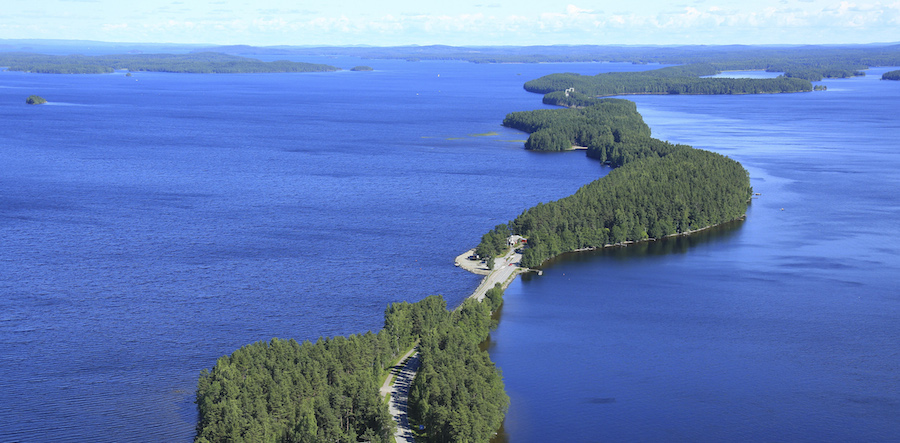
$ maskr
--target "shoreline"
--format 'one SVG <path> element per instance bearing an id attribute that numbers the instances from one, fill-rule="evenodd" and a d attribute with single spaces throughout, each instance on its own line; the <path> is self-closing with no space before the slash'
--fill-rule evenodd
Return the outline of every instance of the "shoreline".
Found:
<path id="1" fill-rule="evenodd" d="M 746 213 L 740 217 L 734 219 L 692 230 L 686 231 L 679 233 L 669 234 L 660 238 L 648 238 L 636 241 L 626 241 L 618 243 L 606 244 L 602 246 L 594 247 L 582 248 L 562 253 L 548 259 L 551 260 L 554 258 L 567 253 L 592 251 L 609 248 L 618 247 L 626 247 L 630 245 L 649 242 L 653 242 L 674 237 L 687 236 L 737 221 L 746 219 Z"/>
<path id="2" fill-rule="evenodd" d="M 472 248 L 455 258 L 455 266 L 477 275 L 485 276 L 474 292 L 466 298 L 475 298 L 480 301 L 483 299 L 485 291 L 494 285 L 486 286 L 486 282 L 500 283 L 505 290 L 518 274 L 525 272 L 536 272 L 540 274 L 542 270 L 521 267 L 519 264 L 523 254 L 516 253 L 515 248 L 511 248 L 502 258 L 495 258 L 495 266 L 492 271 L 481 265 L 481 260 L 471 260 L 467 257 L 473 256 L 475 249 Z M 549 258 L 545 262 L 565 254 L 592 251 L 617 247 L 627 247 L 634 244 L 653 242 L 669 238 L 687 236 L 741 220 L 746 220 L 746 214 L 739 217 L 720 223 L 711 225 L 696 229 L 678 233 L 670 234 L 660 238 L 648 238 L 637 241 L 627 241 L 616 243 L 610 243 L 599 246 L 575 249 L 561 253 Z M 498 278 L 491 278 L 496 274 L 504 276 L 502 281 Z M 512 268 L 510 272 L 501 272 L 508 268 Z"/>

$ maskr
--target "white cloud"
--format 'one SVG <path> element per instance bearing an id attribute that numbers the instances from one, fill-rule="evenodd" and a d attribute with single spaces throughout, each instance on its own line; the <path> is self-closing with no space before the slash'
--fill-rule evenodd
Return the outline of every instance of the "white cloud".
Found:
<path id="1" fill-rule="evenodd" d="M 126 29 L 130 26 L 126 23 L 121 23 L 117 24 L 107 24 L 101 25 L 105 32 L 106 31 L 110 31 L 117 30 Z"/>
<path id="2" fill-rule="evenodd" d="M 428 10 L 421 4 L 416 4 L 417 11 L 386 8 L 389 12 L 344 8 L 342 12 L 326 12 L 334 5 L 321 3 L 319 11 L 294 9 L 298 4 L 259 1 L 250 6 L 215 1 L 183 11 L 171 9 L 160 11 L 147 4 L 146 9 L 126 8 L 119 15 L 99 16 L 99 9 L 85 0 L 65 0 L 69 6 L 49 9 L 21 6 L 0 16 L 0 38 L 27 38 L 38 33 L 20 24 L 42 17 L 40 35 L 49 38 L 84 38 L 115 41 L 132 41 L 138 37 L 148 41 L 174 41 L 216 43 L 289 44 L 301 41 L 305 44 L 406 44 L 410 43 L 479 44 L 621 43 L 634 44 L 820 43 L 894 41 L 900 37 L 895 31 L 900 24 L 900 1 L 840 0 L 770 0 L 736 3 L 728 0 L 686 1 L 680 5 L 670 4 L 661 9 L 651 7 L 649 0 L 617 5 L 612 13 L 591 8 L 594 3 L 575 4 L 564 1 L 540 10 L 532 6 L 513 8 L 496 3 L 468 6 L 460 4 Z M 221 4 L 228 4 L 231 9 L 222 9 Z"/>
<path id="3" fill-rule="evenodd" d="M 575 15 L 584 14 L 590 14 L 594 12 L 592 10 L 582 9 L 574 5 L 570 4 L 566 6 L 566 10 L 567 14 L 571 16 Z"/>

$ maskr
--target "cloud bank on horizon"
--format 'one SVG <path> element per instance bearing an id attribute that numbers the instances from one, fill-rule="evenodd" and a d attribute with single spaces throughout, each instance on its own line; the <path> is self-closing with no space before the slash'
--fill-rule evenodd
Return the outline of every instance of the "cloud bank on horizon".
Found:
<path id="1" fill-rule="evenodd" d="M 525 5 L 519 0 L 465 0 L 438 5 L 414 0 L 385 0 L 381 2 L 284 0 L 179 0 L 162 2 L 151 0 L 28 0 L 5 6 L 0 21 L 0 39 L 70 39 L 118 42 L 147 42 L 270 45 L 395 45 L 418 44 L 475 45 L 604 44 L 812 44 L 900 42 L 900 1 L 768 0 L 745 1 L 725 0 L 692 0 L 680 3 L 652 0 L 617 2 L 590 0 L 548 0 Z"/>

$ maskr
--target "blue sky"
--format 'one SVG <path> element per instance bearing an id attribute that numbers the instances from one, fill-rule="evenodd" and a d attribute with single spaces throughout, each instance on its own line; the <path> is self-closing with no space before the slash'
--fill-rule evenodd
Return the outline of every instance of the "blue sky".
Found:
<path id="1" fill-rule="evenodd" d="M 688 2 L 648 0 L 593 1 L 573 0 L 532 2 L 528 0 L 453 0 L 438 2 L 403 0 L 355 1 L 335 0 L 203 0 L 148 1 L 142 0 L 9 0 L 0 15 L 0 38 L 82 39 L 115 42 L 143 42 L 272 45 L 398 45 L 413 44 L 486 45 L 581 44 L 809 44 L 900 42 L 900 0 L 879 1 L 787 0 L 692 0 Z"/>

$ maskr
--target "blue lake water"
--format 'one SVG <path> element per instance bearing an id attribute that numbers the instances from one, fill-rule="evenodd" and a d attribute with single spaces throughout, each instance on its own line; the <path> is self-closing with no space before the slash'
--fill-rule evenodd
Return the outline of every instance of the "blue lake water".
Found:
<path id="1" fill-rule="evenodd" d="M 895 441 L 900 433 L 900 263 L 900 142 L 900 124 L 896 119 L 900 101 L 900 83 L 879 81 L 883 69 L 872 69 L 866 78 L 825 81 L 827 93 L 749 96 L 645 96 L 632 98 L 656 137 L 723 153 L 745 164 L 758 197 L 752 201 L 747 220 L 710 233 L 635 247 L 564 256 L 547 265 L 542 276 L 517 280 L 507 291 L 499 329 L 492 335 L 492 358 L 503 370 L 512 405 L 505 427 L 509 442 L 557 441 L 561 432 L 571 441 Z"/>
<path id="2" fill-rule="evenodd" d="M 590 73 L 600 69 L 648 69 L 629 65 L 486 65 L 366 60 L 376 72 L 249 75 L 188 75 L 141 73 L 133 75 L 37 75 L 0 71 L 0 330 L 0 441 L 190 441 L 197 421 L 193 395 L 199 371 L 243 345 L 276 337 L 302 340 L 381 329 L 385 306 L 440 293 L 455 305 L 476 287 L 480 278 L 453 267 L 453 258 L 476 244 L 483 233 L 538 202 L 565 196 L 608 170 L 578 155 L 543 155 L 522 151 L 523 134 L 499 126 L 507 112 L 541 107 L 539 97 L 522 90 L 524 80 L 562 70 Z M 33 93 L 47 98 L 48 105 L 26 106 L 23 100 Z M 322 59 L 349 68 L 364 62 L 357 59 Z"/>
<path id="3" fill-rule="evenodd" d="M 578 153 L 550 155 L 522 151 L 523 134 L 499 126 L 506 112 L 541 108 L 540 96 L 522 91 L 522 82 L 549 73 L 652 69 L 628 64 L 487 65 L 321 58 L 344 68 L 367 63 L 375 72 L 245 75 L 120 74 L 83 76 L 0 73 L 0 441 L 190 441 L 196 419 L 193 395 L 198 372 L 244 344 L 273 337 L 307 339 L 379 329 L 386 304 L 441 293 L 454 305 L 473 290 L 479 278 L 452 267 L 452 258 L 477 243 L 483 233 L 535 204 L 564 196 L 609 171 Z M 790 95 L 721 97 L 634 97 L 656 137 L 728 154 L 748 167 L 757 193 L 746 222 L 692 239 L 565 257 L 547 266 L 544 276 L 517 280 L 508 291 L 499 329 L 493 335 L 492 357 L 502 369 L 513 402 L 505 428 L 510 442 L 553 441 L 563 428 L 572 441 L 623 440 L 886 440 L 898 433 L 900 367 L 897 235 L 900 228 L 896 115 L 900 83 L 877 81 L 878 70 L 866 78 L 825 82 L 828 92 Z M 33 93 L 48 99 L 48 105 L 26 106 L 23 100 Z"/>

